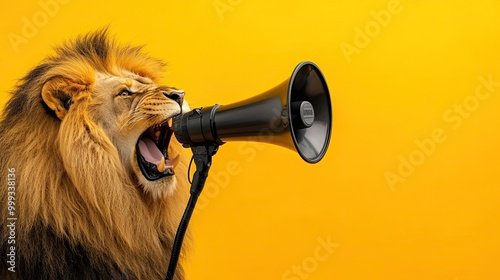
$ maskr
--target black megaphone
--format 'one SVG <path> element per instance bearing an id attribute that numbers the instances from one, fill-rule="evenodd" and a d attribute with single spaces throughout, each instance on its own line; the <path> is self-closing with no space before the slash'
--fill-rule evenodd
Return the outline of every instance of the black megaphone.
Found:
<path id="1" fill-rule="evenodd" d="M 325 80 L 320 70 L 314 63 L 306 61 L 299 64 L 294 70 L 290 78 L 273 88 L 261 94 L 245 100 L 227 105 L 217 105 L 196 109 L 174 118 L 173 128 L 176 139 L 186 147 L 210 145 L 221 145 L 228 141 L 256 141 L 269 143 L 285 147 L 297 151 L 304 160 L 309 163 L 317 163 L 322 159 L 328 148 L 332 125 L 332 111 L 329 91 Z"/>

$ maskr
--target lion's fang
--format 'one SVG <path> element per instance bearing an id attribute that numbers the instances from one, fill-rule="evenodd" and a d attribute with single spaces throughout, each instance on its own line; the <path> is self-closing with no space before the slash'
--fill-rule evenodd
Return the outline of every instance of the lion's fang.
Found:
<path id="1" fill-rule="evenodd" d="M 163 173 L 164 172 L 166 168 L 165 163 L 165 159 L 163 155 L 160 161 L 157 165 L 157 170 L 161 173 Z"/>

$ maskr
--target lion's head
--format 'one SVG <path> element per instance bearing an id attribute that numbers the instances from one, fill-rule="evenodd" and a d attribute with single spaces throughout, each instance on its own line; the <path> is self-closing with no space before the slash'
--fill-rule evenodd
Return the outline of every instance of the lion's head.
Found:
<path id="1" fill-rule="evenodd" d="M 123 170 L 130 178 L 133 183 L 155 198 L 160 198 L 172 193 L 175 189 L 175 167 L 179 161 L 179 147 L 170 144 L 172 139 L 171 119 L 189 108 L 184 100 L 184 92 L 171 87 L 158 85 L 158 76 L 163 65 L 160 61 L 142 55 L 139 48 L 118 48 L 110 43 L 102 33 L 96 36 L 84 38 L 76 42 L 73 47 L 59 49 L 59 56 L 52 58 L 52 67 L 42 75 L 44 83 L 41 92 L 41 96 L 46 106 L 51 109 L 61 122 L 58 140 L 63 159 L 68 165 L 72 164 L 74 152 L 72 143 L 77 139 L 94 142 L 103 147 L 107 147 L 103 152 L 117 154 Z"/>
<path id="2" fill-rule="evenodd" d="M 185 191 L 180 188 L 187 185 L 186 159 L 181 154 L 182 147 L 172 135 L 171 118 L 189 109 L 182 90 L 158 84 L 164 63 L 144 54 L 139 47 L 119 46 L 109 39 L 105 30 L 80 37 L 58 48 L 55 55 L 47 59 L 22 79 L 5 109 L 0 127 L 0 144 L 3 150 L 0 162 L 1 170 L 16 169 L 17 239 L 20 269 L 27 275 L 38 273 L 50 277 L 75 273 L 75 262 L 80 261 L 92 271 L 102 276 L 147 279 L 161 278 L 165 274 L 173 238 L 185 201 Z M 0 193 L 1 202 L 7 201 L 6 177 L 2 175 Z M 8 214 L 2 206 L 2 224 Z M 2 225 L 2 242 L 8 234 Z"/>

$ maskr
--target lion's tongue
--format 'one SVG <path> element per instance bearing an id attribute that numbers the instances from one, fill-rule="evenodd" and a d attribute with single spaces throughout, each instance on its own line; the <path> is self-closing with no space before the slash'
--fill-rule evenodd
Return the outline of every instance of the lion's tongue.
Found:
<path id="1" fill-rule="evenodd" d="M 141 154 L 145 160 L 151 163 L 156 165 L 159 172 L 163 172 L 167 168 L 172 168 L 177 165 L 179 161 L 180 155 L 178 155 L 172 159 L 165 159 L 163 155 L 156 145 L 150 138 L 139 139 L 139 149 Z"/>
<path id="2" fill-rule="evenodd" d="M 142 138 L 144 139 L 140 139 L 138 144 L 141 155 L 143 156 L 145 160 L 153 164 L 157 165 L 162 161 L 163 155 L 156 145 L 151 139 L 147 138 Z"/>

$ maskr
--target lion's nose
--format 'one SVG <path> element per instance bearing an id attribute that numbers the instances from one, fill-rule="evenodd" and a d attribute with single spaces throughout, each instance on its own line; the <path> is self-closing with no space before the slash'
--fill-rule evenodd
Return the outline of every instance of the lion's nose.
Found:
<path id="1" fill-rule="evenodd" d="M 163 92 L 164 95 L 169 98 L 173 100 L 178 103 L 181 108 L 182 106 L 185 93 L 183 90 L 173 90 L 169 92 Z"/>

